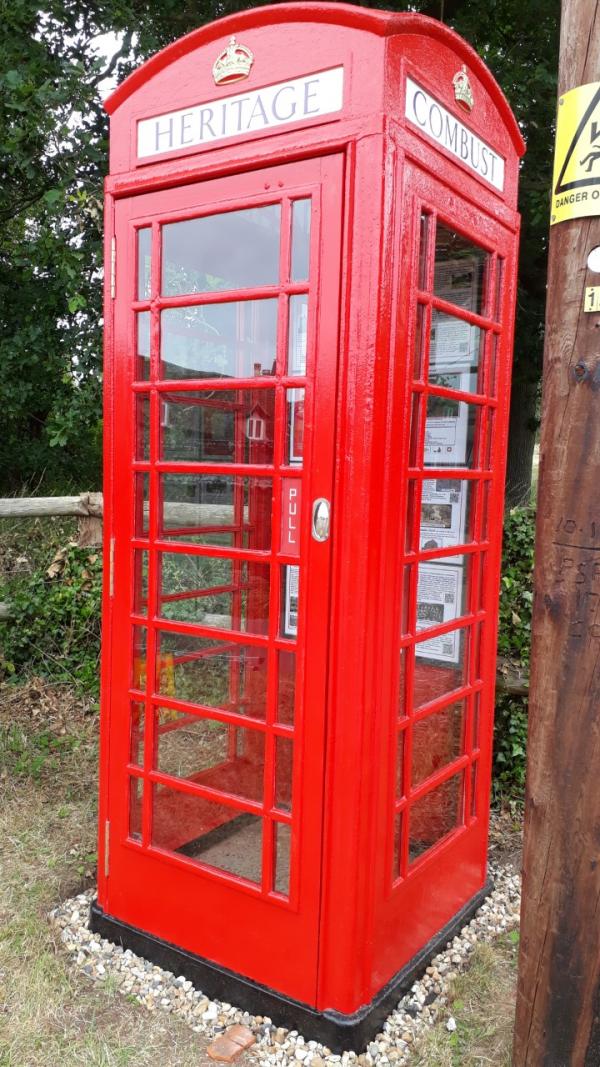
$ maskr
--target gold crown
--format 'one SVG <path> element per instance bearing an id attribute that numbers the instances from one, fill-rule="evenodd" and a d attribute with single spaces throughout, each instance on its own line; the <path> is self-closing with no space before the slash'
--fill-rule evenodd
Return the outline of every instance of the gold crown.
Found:
<path id="1" fill-rule="evenodd" d="M 216 84 L 234 82 L 248 76 L 254 60 L 253 54 L 247 47 L 236 42 L 235 36 L 232 36 L 229 43 L 217 58 L 213 66 L 213 76 Z"/>
<path id="2" fill-rule="evenodd" d="M 452 80 L 454 87 L 455 95 L 455 99 L 466 106 L 469 111 L 473 108 L 474 102 L 473 93 L 465 65 L 463 65 L 461 70 L 456 73 Z"/>

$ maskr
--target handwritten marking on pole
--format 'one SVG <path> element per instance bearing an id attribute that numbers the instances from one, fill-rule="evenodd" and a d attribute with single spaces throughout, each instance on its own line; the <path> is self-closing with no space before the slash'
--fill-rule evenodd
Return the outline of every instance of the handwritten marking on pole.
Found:
<path id="1" fill-rule="evenodd" d="M 575 88 L 567 92 L 559 99 L 552 192 L 551 225 L 574 218 L 600 215 L 600 82 L 593 82 Z"/>

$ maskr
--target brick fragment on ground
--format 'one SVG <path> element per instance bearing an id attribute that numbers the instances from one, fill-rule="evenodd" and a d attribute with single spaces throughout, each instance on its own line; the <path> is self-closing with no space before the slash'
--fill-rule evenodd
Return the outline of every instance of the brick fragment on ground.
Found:
<path id="1" fill-rule="evenodd" d="M 246 1026 L 239 1024 L 234 1024 L 215 1039 L 207 1049 L 208 1056 L 214 1060 L 227 1063 L 231 1063 L 239 1057 L 243 1052 L 254 1044 L 256 1039 L 252 1031 Z"/>

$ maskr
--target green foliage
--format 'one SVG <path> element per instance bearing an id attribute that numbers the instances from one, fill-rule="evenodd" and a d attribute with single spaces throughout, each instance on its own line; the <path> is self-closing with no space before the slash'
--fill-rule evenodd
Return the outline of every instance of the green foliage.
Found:
<path id="1" fill-rule="evenodd" d="M 2 598 L 10 603 L 12 619 L 3 626 L 0 666 L 7 677 L 34 673 L 58 682 L 69 682 L 82 692 L 97 693 L 99 688 L 99 647 L 100 639 L 101 557 L 97 550 L 85 549 L 70 544 L 58 552 L 48 569 L 35 569 L 33 573 L 11 579 L 1 591 Z"/>
<path id="2" fill-rule="evenodd" d="M 498 653 L 525 669 L 529 666 L 531 637 L 532 581 L 534 550 L 534 512 L 524 508 L 513 508 L 505 518 L 500 604 Z M 501 694 L 496 703 L 494 767 L 496 793 L 521 797 L 525 781 L 527 726 L 527 699 Z"/>

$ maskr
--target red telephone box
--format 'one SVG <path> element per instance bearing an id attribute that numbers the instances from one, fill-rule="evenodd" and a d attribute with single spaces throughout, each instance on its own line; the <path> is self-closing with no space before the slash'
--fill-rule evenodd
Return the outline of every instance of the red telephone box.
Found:
<path id="1" fill-rule="evenodd" d="M 498 593 L 518 226 L 516 202 L 521 136 L 503 94 L 475 52 L 445 25 L 424 17 L 321 2 L 260 7 L 203 27 L 165 49 L 133 74 L 110 96 L 111 153 L 106 232 L 106 529 L 99 889 L 92 913 L 93 928 L 190 977 L 206 991 L 316 1035 L 333 1048 L 357 1047 L 369 1037 L 430 957 L 474 911 L 485 893 Z"/>

